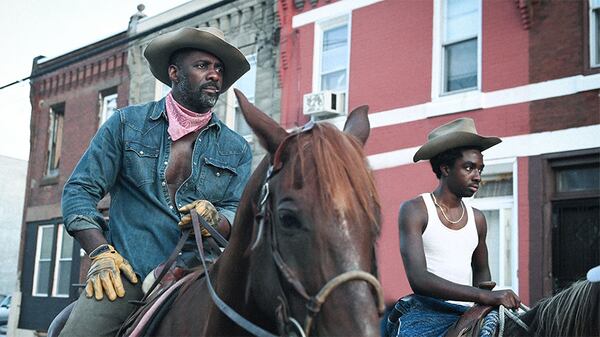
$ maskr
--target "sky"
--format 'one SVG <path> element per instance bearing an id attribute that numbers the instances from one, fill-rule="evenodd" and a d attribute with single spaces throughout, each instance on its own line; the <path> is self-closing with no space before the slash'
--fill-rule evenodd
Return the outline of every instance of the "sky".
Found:
<path id="1" fill-rule="evenodd" d="M 0 0 L 0 44 L 2 51 L 0 55 L 0 87 L 29 76 L 33 58 L 41 54 L 51 59 L 128 29 L 129 17 L 137 11 L 137 5 L 141 3 L 145 5 L 144 13 L 149 16 L 153 16 L 188 1 L 186 0 L 105 0 L 100 1 L 84 0 Z M 0 90 L 0 155 L 27 160 L 29 156 L 29 130 L 31 107 L 29 100 L 29 82 L 25 81 Z"/>

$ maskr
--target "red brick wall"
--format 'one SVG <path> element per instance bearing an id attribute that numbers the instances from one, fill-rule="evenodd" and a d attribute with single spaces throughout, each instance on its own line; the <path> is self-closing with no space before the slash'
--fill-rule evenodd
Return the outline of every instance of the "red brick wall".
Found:
<path id="1" fill-rule="evenodd" d="M 588 14 L 584 11 L 584 1 L 545 1 L 534 6 L 533 22 L 530 32 L 529 48 L 530 52 L 530 79 L 532 83 L 581 74 L 584 68 L 583 44 L 588 42 L 584 39 L 583 17 Z"/>
<path id="2" fill-rule="evenodd" d="M 46 205 L 59 203 L 64 184 L 98 128 L 99 116 L 99 105 L 98 98 L 99 92 L 113 87 L 117 87 L 119 97 L 118 102 L 119 107 L 127 105 L 129 92 L 129 75 L 126 65 L 126 52 L 112 50 L 65 67 L 36 79 L 32 81 L 32 105 L 31 150 L 29 164 L 30 174 L 28 184 L 30 188 L 25 207 Z M 51 107 L 64 102 L 64 118 L 63 137 L 58 179 L 49 184 L 45 178 L 48 140 L 49 112 Z"/>
<path id="3" fill-rule="evenodd" d="M 535 101 L 530 104 L 530 114 L 531 132 L 539 132 L 556 130 L 597 124 L 600 123 L 600 104 L 599 89 L 570 95 L 552 98 L 543 100 Z"/>

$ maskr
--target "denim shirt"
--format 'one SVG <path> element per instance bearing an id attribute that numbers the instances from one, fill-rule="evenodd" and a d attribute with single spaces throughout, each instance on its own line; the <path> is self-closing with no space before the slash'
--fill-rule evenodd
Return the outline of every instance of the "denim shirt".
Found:
<path id="1" fill-rule="evenodd" d="M 175 195 L 175 200 L 171 200 L 166 181 L 166 174 L 172 142 L 167 131 L 168 124 L 165 111 L 165 99 L 158 101 L 117 110 L 100 128 L 64 187 L 62 198 L 62 209 L 65 225 L 69 233 L 87 229 L 99 229 L 122 256 L 128 260 L 136 272 L 143 277 L 167 258 L 174 248 L 180 236 L 180 231 L 177 225 L 180 218 L 177 208 L 201 198 L 210 201 L 232 225 L 241 195 L 251 171 L 252 152 L 245 139 L 227 127 L 214 114 L 208 125 L 198 135 L 194 145 L 190 177 L 181 184 Z M 106 222 L 97 208 L 97 204 L 109 192 L 111 196 L 110 211 L 110 222 Z"/>

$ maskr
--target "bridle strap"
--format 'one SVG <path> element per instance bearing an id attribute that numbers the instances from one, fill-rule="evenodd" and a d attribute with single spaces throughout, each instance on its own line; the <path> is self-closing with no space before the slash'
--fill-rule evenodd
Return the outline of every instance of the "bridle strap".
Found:
<path id="1" fill-rule="evenodd" d="M 384 314 L 385 306 L 382 288 L 379 282 L 372 274 L 359 270 L 353 270 L 341 274 L 335 277 L 325 284 L 317 294 L 318 295 L 313 296 L 307 304 L 308 313 L 305 322 L 304 332 L 307 336 L 310 331 L 313 320 L 330 294 L 335 288 L 344 283 L 353 280 L 360 280 L 365 281 L 371 285 L 375 291 L 377 296 L 377 304 L 379 315 Z"/>
<path id="2" fill-rule="evenodd" d="M 209 271 L 204 258 L 204 249 L 201 235 L 195 235 L 196 244 L 197 244 L 200 256 L 200 259 L 204 268 L 206 276 L 207 287 L 214 303 L 226 316 L 249 333 L 256 336 L 273 337 L 277 337 L 277 336 L 265 330 L 246 319 L 238 313 L 221 299 L 216 292 L 211 282 Z M 192 222 L 195 234 L 201 232 L 200 224 L 201 225 L 206 228 L 210 226 L 202 217 L 198 215 L 194 208 L 190 213 L 192 217 Z"/>

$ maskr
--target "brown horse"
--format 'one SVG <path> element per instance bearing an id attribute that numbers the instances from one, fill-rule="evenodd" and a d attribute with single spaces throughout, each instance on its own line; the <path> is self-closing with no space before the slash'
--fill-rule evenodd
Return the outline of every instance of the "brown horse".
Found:
<path id="1" fill-rule="evenodd" d="M 541 301 L 529 311 L 519 317 L 525 324 L 527 329 L 510 319 L 505 320 L 504 336 L 542 336 L 547 337 L 570 336 L 600 336 L 600 282 L 593 283 L 582 279 L 554 296 Z"/>
<path id="2" fill-rule="evenodd" d="M 256 136 L 268 153 L 250 179 L 242 196 L 228 246 L 210 270 L 210 280 L 218 297 L 238 314 L 267 333 L 278 335 L 379 336 L 378 309 L 382 309 L 380 285 L 372 275 L 376 273 L 375 242 L 379 232 L 379 202 L 374 182 L 361 147 L 369 136 L 368 107 L 360 107 L 350 113 L 343 132 L 328 124 L 315 124 L 290 134 L 250 103 L 236 90 L 242 112 Z M 152 334 L 158 336 L 237 336 L 252 334 L 225 315 L 212 298 L 205 277 L 185 286 Z"/>

